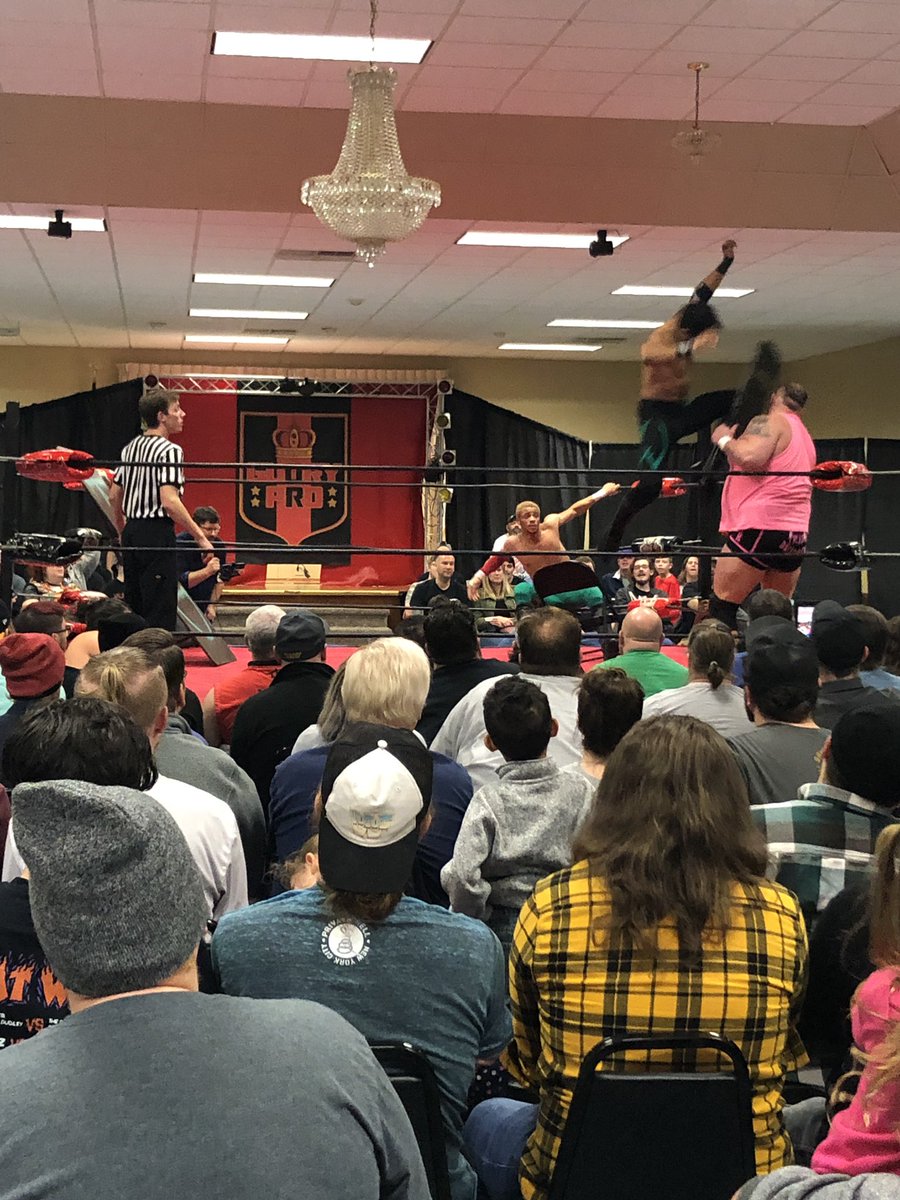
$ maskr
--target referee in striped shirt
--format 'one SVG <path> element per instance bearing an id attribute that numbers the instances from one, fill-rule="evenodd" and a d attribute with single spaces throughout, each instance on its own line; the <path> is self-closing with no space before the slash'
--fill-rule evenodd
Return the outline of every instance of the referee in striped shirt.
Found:
<path id="1" fill-rule="evenodd" d="M 172 631 L 176 626 L 178 578 L 176 554 L 175 521 L 191 533 L 201 551 L 212 552 L 213 548 L 209 540 L 191 516 L 181 499 L 184 483 L 182 448 L 169 439 L 182 431 L 185 417 L 178 394 L 158 387 L 146 391 L 138 405 L 144 432 L 130 441 L 121 452 L 122 465 L 116 471 L 110 494 L 123 551 L 125 601 L 152 626 Z"/>

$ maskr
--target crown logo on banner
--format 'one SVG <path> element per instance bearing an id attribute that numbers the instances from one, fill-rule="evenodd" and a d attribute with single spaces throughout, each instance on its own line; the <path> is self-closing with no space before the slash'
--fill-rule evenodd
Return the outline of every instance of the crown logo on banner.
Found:
<path id="1" fill-rule="evenodd" d="M 288 465 L 308 463 L 312 461 L 313 448 L 317 439 L 316 433 L 309 427 L 293 423 L 289 425 L 277 428 L 272 435 L 272 441 L 275 447 L 276 463 Z"/>

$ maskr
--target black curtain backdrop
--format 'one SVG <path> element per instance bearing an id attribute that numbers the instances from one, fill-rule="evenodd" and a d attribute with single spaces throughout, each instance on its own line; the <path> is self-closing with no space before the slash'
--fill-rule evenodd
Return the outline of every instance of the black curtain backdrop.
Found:
<path id="1" fill-rule="evenodd" d="M 452 415 L 452 427 L 447 435 L 447 445 L 456 451 L 458 465 L 501 468 L 497 473 L 460 472 L 448 482 L 479 485 L 472 487 L 457 487 L 447 513 L 447 538 L 458 551 L 458 570 L 469 574 L 484 560 L 484 555 L 465 552 L 487 550 L 504 531 L 507 517 L 523 499 L 535 499 L 544 513 L 559 511 L 600 486 L 591 482 L 588 458 L 588 443 L 457 390 L 445 400 L 445 410 Z M 576 552 L 583 544 L 584 524 L 579 519 L 562 528 L 563 543 Z M 559 474 L 562 469 L 571 469 L 571 473 Z"/>
<path id="2" fill-rule="evenodd" d="M 868 493 L 829 493 L 814 488 L 809 543 L 811 549 L 817 551 L 830 544 L 842 541 L 856 541 L 860 539 L 866 516 Z M 836 572 L 822 566 L 815 557 L 806 560 L 795 597 L 799 603 L 811 604 L 827 598 L 834 599 L 843 604 L 860 603 L 860 574 Z M 860 439 L 816 439 L 817 461 L 844 460 L 863 462 L 865 450 L 864 441 Z"/>
<path id="3" fill-rule="evenodd" d="M 18 446 L 4 445 L 4 453 L 17 454 L 62 446 L 89 452 L 99 459 L 117 459 L 125 443 L 141 431 L 137 404 L 144 388 L 140 379 L 75 394 L 48 402 L 20 408 Z M 69 528 L 85 525 L 103 529 L 107 524 L 90 497 L 82 491 L 71 491 L 58 484 L 45 483 L 19 478 L 12 504 L 12 514 L 4 513 L 4 521 L 8 528 L 26 532 L 60 533 Z M 4 413 L 0 430 L 6 425 Z"/>
<path id="4" fill-rule="evenodd" d="M 884 476 L 875 479 L 870 490 L 859 495 L 865 510 L 866 546 L 869 551 L 900 552 L 900 536 L 898 532 L 900 509 L 900 476 Z M 876 561 L 869 573 L 869 588 L 870 602 L 888 617 L 900 614 L 900 560 L 885 559 Z M 868 464 L 871 470 L 900 470 L 900 441 L 892 439 L 868 439 Z"/>

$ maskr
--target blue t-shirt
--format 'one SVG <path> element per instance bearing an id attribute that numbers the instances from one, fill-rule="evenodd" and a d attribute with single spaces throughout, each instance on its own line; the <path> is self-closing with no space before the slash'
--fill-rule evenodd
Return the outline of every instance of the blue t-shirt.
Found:
<path id="1" fill-rule="evenodd" d="M 430 827 L 418 847 L 409 893 L 423 900 L 447 907 L 449 902 L 440 880 L 441 869 L 451 859 L 462 820 L 473 794 L 472 782 L 466 770 L 447 756 L 432 751 L 434 767 L 432 790 L 433 818 Z M 269 791 L 269 823 L 277 860 L 283 862 L 300 848 L 315 831 L 311 826 L 315 797 L 321 782 L 330 747 L 326 745 L 294 753 L 277 767 Z"/>
<path id="2" fill-rule="evenodd" d="M 476 1176 L 461 1152 L 461 1132 L 467 1096 L 478 1058 L 495 1058 L 512 1038 L 506 998 L 504 955 L 495 934 L 482 923 L 406 896 L 386 921 L 371 925 L 354 919 L 336 919 L 321 889 L 288 892 L 221 918 L 211 946 L 212 961 L 221 991 L 231 995 L 268 999 L 295 998 L 314 1000 L 342 1015 L 371 1042 L 408 1042 L 425 1054 L 435 1070 L 441 1094 L 453 1200 L 475 1200 Z"/>

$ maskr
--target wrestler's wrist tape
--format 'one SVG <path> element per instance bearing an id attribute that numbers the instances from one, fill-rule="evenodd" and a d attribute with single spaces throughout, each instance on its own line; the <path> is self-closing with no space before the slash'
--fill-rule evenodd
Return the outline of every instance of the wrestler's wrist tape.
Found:
<path id="1" fill-rule="evenodd" d="M 724 452 L 727 445 L 734 440 L 732 435 L 728 435 L 726 434 L 719 438 L 717 442 L 717 446 L 719 450 Z"/>
<path id="2" fill-rule="evenodd" d="M 734 257 L 724 257 L 716 269 L 719 274 L 723 275 L 727 273 L 734 261 Z"/>

